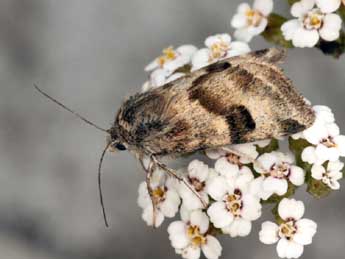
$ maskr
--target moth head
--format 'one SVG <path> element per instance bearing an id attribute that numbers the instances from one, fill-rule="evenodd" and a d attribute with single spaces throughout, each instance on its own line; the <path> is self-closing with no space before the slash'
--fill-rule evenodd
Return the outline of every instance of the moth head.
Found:
<path id="1" fill-rule="evenodd" d="M 119 140 L 117 132 L 115 128 L 112 128 L 108 130 L 109 134 L 106 139 L 107 145 L 110 148 L 108 149 L 110 152 L 123 151 L 127 150 L 127 145 Z"/>

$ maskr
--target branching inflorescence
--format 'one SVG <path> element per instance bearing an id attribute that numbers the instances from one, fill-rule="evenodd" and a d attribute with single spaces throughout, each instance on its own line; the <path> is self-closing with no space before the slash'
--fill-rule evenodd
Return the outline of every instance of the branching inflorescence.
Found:
<path id="1" fill-rule="evenodd" d="M 231 237 L 243 237 L 250 234 L 253 222 L 261 217 L 262 206 L 272 206 L 275 222 L 267 221 L 263 223 L 259 235 L 260 241 L 265 244 L 277 244 L 277 252 L 280 258 L 297 258 L 301 256 L 305 245 L 310 245 L 317 228 L 316 222 L 303 218 L 305 210 L 303 202 L 292 198 L 297 188 L 307 185 L 307 192 L 317 198 L 326 197 L 331 191 L 340 189 L 339 180 L 343 177 L 344 165 L 339 159 L 345 156 L 345 136 L 341 135 L 331 109 L 325 106 L 314 106 L 316 117 L 314 125 L 301 133 L 292 136 L 287 139 L 275 139 L 246 144 L 228 146 L 206 151 L 204 156 L 210 163 L 194 160 L 190 162 L 187 168 L 181 168 L 179 172 L 200 196 L 195 195 L 186 185 L 168 177 L 159 167 L 154 171 L 151 183 L 153 199 L 157 211 L 154 213 L 152 202 L 148 193 L 146 182 L 140 183 L 138 203 L 143 210 L 142 217 L 148 225 L 159 227 L 166 218 L 174 218 L 179 212 L 180 220 L 171 222 L 168 228 L 169 238 L 175 251 L 187 259 L 198 259 L 202 253 L 209 259 L 220 258 L 222 248 L 216 237 L 222 234 Z M 345 50 L 345 34 L 342 28 L 342 21 L 345 17 L 345 4 L 338 0 L 315 0 L 289 1 L 293 18 L 289 20 L 273 12 L 273 0 L 255 0 L 252 6 L 245 3 L 239 5 L 237 12 L 231 21 L 231 25 L 235 28 L 234 40 L 226 33 L 207 37 L 204 48 L 198 49 L 192 45 L 184 45 L 177 48 L 169 47 L 163 50 L 163 54 L 147 66 L 145 70 L 150 72 L 149 80 L 143 85 L 143 91 L 163 85 L 198 69 L 220 60 L 250 52 L 249 41 L 254 37 L 261 34 L 268 41 L 284 47 L 313 47 L 321 49 L 324 53 L 339 57 Z M 288 142 L 289 152 L 284 152 L 280 147 L 282 142 Z"/>

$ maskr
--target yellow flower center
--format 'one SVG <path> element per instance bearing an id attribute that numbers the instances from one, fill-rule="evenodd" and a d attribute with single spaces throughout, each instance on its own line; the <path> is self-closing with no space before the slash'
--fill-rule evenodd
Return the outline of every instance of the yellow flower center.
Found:
<path id="1" fill-rule="evenodd" d="M 242 205 L 241 196 L 242 196 L 240 191 L 239 190 L 235 190 L 235 193 L 227 196 L 226 199 L 226 206 L 229 211 L 236 217 L 238 217 L 241 215 L 241 211 Z"/>
<path id="2" fill-rule="evenodd" d="M 291 220 L 281 224 L 279 228 L 279 235 L 282 237 L 284 237 L 289 240 L 293 237 L 297 230 L 296 226 L 295 225 L 295 221 Z"/>
<path id="3" fill-rule="evenodd" d="M 163 187 L 158 187 L 154 189 L 152 193 L 154 202 L 157 204 L 161 202 L 165 199 L 165 195 L 166 191 Z"/>
<path id="4" fill-rule="evenodd" d="M 210 50 L 211 50 L 210 57 L 210 62 L 214 60 L 216 60 L 226 56 L 227 52 L 230 48 L 230 44 L 221 40 L 220 41 L 211 45 Z"/>
<path id="5" fill-rule="evenodd" d="M 258 27 L 260 25 L 261 21 L 264 17 L 262 13 L 258 11 L 253 9 L 250 9 L 246 11 L 245 15 L 247 19 L 247 24 L 250 26 Z"/>
<path id="6" fill-rule="evenodd" d="M 190 238 L 193 245 L 199 247 L 204 244 L 206 243 L 206 239 L 200 232 L 200 230 L 198 226 L 189 226 L 187 230 L 187 234 L 189 238 Z"/>
<path id="7" fill-rule="evenodd" d="M 161 52 L 164 54 L 157 58 L 157 61 L 160 67 L 164 67 L 163 66 L 166 62 L 171 61 L 177 58 L 177 54 L 173 48 L 173 47 L 169 46 L 171 47 L 166 48 Z"/>
<path id="8" fill-rule="evenodd" d="M 303 19 L 303 23 L 305 28 L 309 30 L 318 29 L 320 29 L 321 28 L 323 24 L 324 14 L 318 9 L 312 9 L 308 14 L 307 13 Z"/>

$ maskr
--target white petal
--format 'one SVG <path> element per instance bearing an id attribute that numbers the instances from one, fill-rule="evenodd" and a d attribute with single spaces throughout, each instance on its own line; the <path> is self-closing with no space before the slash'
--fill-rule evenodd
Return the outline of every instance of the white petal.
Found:
<path id="1" fill-rule="evenodd" d="M 305 172 L 302 168 L 292 165 L 294 166 L 291 166 L 289 179 L 294 185 L 299 186 L 303 185 L 305 180 Z"/>
<path id="2" fill-rule="evenodd" d="M 256 220 L 261 216 L 261 209 L 262 207 L 260 203 L 259 199 L 249 194 L 247 194 L 242 197 L 243 205 L 243 207 L 241 211 L 241 215 L 243 218 L 251 221 Z"/>
<path id="3" fill-rule="evenodd" d="M 254 9 L 259 11 L 265 16 L 267 16 L 272 12 L 273 8 L 273 0 L 255 0 L 253 6 Z"/>
<path id="4" fill-rule="evenodd" d="M 335 14 L 329 14 L 325 16 L 323 21 L 323 25 L 319 32 L 322 39 L 326 40 L 327 41 L 334 41 L 338 39 L 340 34 L 341 26 L 342 21 L 339 15 Z"/>
<path id="5" fill-rule="evenodd" d="M 181 249 L 186 247 L 189 243 L 189 239 L 187 235 L 186 234 L 186 226 L 184 222 L 180 221 L 174 221 L 169 225 L 167 230 L 169 234 L 169 238 L 173 247 L 176 249 Z"/>
<path id="6" fill-rule="evenodd" d="M 148 72 L 154 70 L 159 67 L 159 65 L 157 61 L 157 59 L 154 60 L 145 67 L 145 71 Z"/>
<path id="7" fill-rule="evenodd" d="M 304 48 L 305 47 L 313 47 L 318 43 L 319 39 L 319 34 L 317 30 L 307 30 L 303 28 L 299 27 L 295 32 L 292 41 L 293 45 L 296 47 Z"/>
<path id="8" fill-rule="evenodd" d="M 195 178 L 199 180 L 200 182 L 204 182 L 207 179 L 209 171 L 208 165 L 196 159 L 189 163 L 188 168 L 188 174 L 190 178 Z"/>
<path id="9" fill-rule="evenodd" d="M 231 21 L 231 26 L 237 29 L 240 28 L 246 27 L 247 25 L 247 17 L 242 13 L 238 13 L 234 15 Z"/>
<path id="10" fill-rule="evenodd" d="M 344 157 L 345 155 L 345 136 L 342 135 L 334 137 L 334 141 L 337 146 L 337 150 L 338 150 L 340 156 Z"/>
<path id="11" fill-rule="evenodd" d="M 291 218 L 295 220 L 297 220 L 301 219 L 304 214 L 305 209 L 304 205 L 302 201 L 298 201 L 294 199 L 289 199 L 285 198 L 279 203 L 278 210 L 279 216 L 284 220 L 290 219 Z"/>
<path id="12" fill-rule="evenodd" d="M 292 5 L 291 10 L 291 14 L 295 17 L 301 17 L 304 15 L 314 7 L 315 1 L 316 0 L 303 0 L 301 1 L 296 3 Z"/>
<path id="13" fill-rule="evenodd" d="M 269 171 L 274 164 L 278 162 L 277 152 L 272 152 L 270 153 L 265 153 L 258 158 L 257 160 L 258 164 L 260 164 L 263 168 L 265 171 Z M 262 170 L 260 167 L 256 167 L 254 164 L 255 168 L 255 170 L 259 172 L 262 172 Z"/>
<path id="14" fill-rule="evenodd" d="M 269 176 L 269 177 L 266 178 L 263 183 L 263 188 L 265 192 L 269 192 L 274 193 L 281 196 L 282 195 L 283 195 L 287 192 L 288 188 L 288 184 L 286 180 L 287 179 L 280 179 Z"/>
<path id="15" fill-rule="evenodd" d="M 143 209 L 142 218 L 147 224 L 148 226 L 152 226 L 153 224 L 154 219 L 153 216 L 153 209 L 152 205 L 150 205 Z M 163 223 L 164 219 L 164 215 L 159 211 L 161 210 L 156 210 L 155 213 L 155 227 L 158 227 Z"/>
<path id="16" fill-rule="evenodd" d="M 311 164 L 315 163 L 317 161 L 317 157 L 315 151 L 315 147 L 310 146 L 310 147 L 305 148 L 302 152 L 301 157 L 303 161 L 308 163 Z"/>
<path id="17" fill-rule="evenodd" d="M 327 171 L 325 169 L 322 165 L 318 165 L 314 164 L 311 169 L 312 175 L 313 178 L 317 180 L 321 180 L 323 178 L 323 174 Z"/>
<path id="18" fill-rule="evenodd" d="M 319 8 L 320 8 L 323 13 L 331 13 L 335 11 L 340 7 L 341 1 L 342 0 L 316 0 L 316 3 Z"/>
<path id="19" fill-rule="evenodd" d="M 231 43 L 231 47 L 229 51 L 228 52 L 227 57 L 232 57 L 245 54 L 250 52 L 251 51 L 250 48 L 247 43 L 238 41 L 235 41 Z"/>
<path id="20" fill-rule="evenodd" d="M 195 53 L 192 59 L 192 71 L 194 71 L 206 66 L 209 64 L 209 56 L 210 52 L 209 49 L 205 48 L 201 49 Z"/>
<path id="21" fill-rule="evenodd" d="M 259 233 L 259 238 L 262 243 L 267 244 L 272 244 L 276 243 L 279 239 L 278 233 L 279 229 L 278 225 L 272 222 L 268 221 L 265 222 L 261 224 L 261 230 Z"/>
<path id="22" fill-rule="evenodd" d="M 220 158 L 221 156 L 225 156 L 226 152 L 224 150 L 220 149 L 209 149 L 205 150 L 205 152 L 206 156 L 213 160 L 216 160 Z"/>
<path id="23" fill-rule="evenodd" d="M 293 241 L 289 241 L 284 238 L 278 242 L 277 249 L 278 256 L 281 258 L 288 258 L 286 259 L 299 258 L 303 253 L 304 249 L 303 245 L 298 244 Z"/>
<path id="24" fill-rule="evenodd" d="M 246 3 L 242 3 L 238 6 L 237 11 L 238 13 L 242 13 L 244 14 L 251 9 L 250 5 Z"/>
<path id="25" fill-rule="evenodd" d="M 248 27 L 244 27 L 246 28 L 243 28 L 235 30 L 234 35 L 234 36 L 237 40 L 245 42 L 249 42 L 253 37 L 254 36 L 256 35 L 252 33 L 252 32 L 248 30 Z"/>
<path id="26" fill-rule="evenodd" d="M 209 220 L 207 215 L 200 210 L 195 210 L 197 211 L 193 211 L 190 215 L 190 224 L 193 226 L 198 226 L 201 234 L 205 233 L 208 230 L 209 226 Z"/>
<path id="27" fill-rule="evenodd" d="M 263 188 L 263 182 L 265 179 L 265 177 L 259 177 L 255 179 L 250 183 L 249 191 L 250 193 L 251 194 L 261 199 L 266 200 L 270 197 L 273 193 L 269 191 L 265 191 Z"/>
<path id="28" fill-rule="evenodd" d="M 244 154 L 246 156 L 240 156 L 240 162 L 243 164 L 247 164 L 251 163 L 257 158 L 259 154 L 256 149 L 256 145 L 257 145 L 261 144 L 257 142 L 258 143 L 250 143 L 244 144 L 232 145 L 231 148 L 232 149 L 239 152 L 240 154 Z M 246 45 L 248 46 L 247 43 Z"/>
<path id="29" fill-rule="evenodd" d="M 303 134 L 307 141 L 312 144 L 316 145 L 324 138 L 328 137 L 328 131 L 326 127 L 325 126 L 325 122 L 322 120 L 316 120 L 312 126 L 304 131 Z"/>
<path id="30" fill-rule="evenodd" d="M 239 166 L 228 162 L 227 158 L 223 157 L 219 159 L 216 162 L 214 167 L 217 172 L 222 175 L 226 177 L 231 179 L 235 177 L 239 174 Z"/>
<path id="31" fill-rule="evenodd" d="M 146 182 L 141 182 L 138 189 L 138 196 L 137 203 L 139 206 L 140 207 L 144 209 L 145 208 L 151 203 L 151 199 L 150 198 L 147 190 L 147 186 Z"/>
<path id="32" fill-rule="evenodd" d="M 252 227 L 251 221 L 240 218 L 236 218 L 228 227 L 222 229 L 224 234 L 230 234 L 231 237 L 239 237 L 237 236 L 243 237 L 247 236 L 250 234 Z"/>
<path id="33" fill-rule="evenodd" d="M 314 221 L 307 219 L 302 219 L 296 222 L 297 232 L 294 234 L 293 239 L 296 243 L 303 245 L 308 245 L 312 243 L 312 239 L 315 234 L 317 230 L 317 225 Z"/>
<path id="34" fill-rule="evenodd" d="M 183 45 L 179 47 L 175 50 L 178 52 L 183 55 L 190 57 L 198 50 L 195 46 L 191 45 Z"/>
<path id="35" fill-rule="evenodd" d="M 229 212 L 226 208 L 224 203 L 222 202 L 215 202 L 208 208 L 207 212 L 208 216 L 209 214 L 210 220 L 214 225 L 217 228 L 222 228 L 228 226 L 233 220 L 234 219 L 232 213 Z"/>
<path id="36" fill-rule="evenodd" d="M 339 161 L 335 161 L 333 162 L 329 162 L 327 166 L 327 170 L 330 171 L 341 171 L 343 169 L 344 165 L 345 164 Z"/>
<path id="37" fill-rule="evenodd" d="M 225 178 L 221 176 L 217 176 L 212 178 L 207 181 L 206 190 L 209 195 L 215 200 L 222 200 L 222 199 L 229 189 L 231 187 L 229 187 Z"/>
<path id="38" fill-rule="evenodd" d="M 178 194 L 175 190 L 169 190 L 166 192 L 166 196 L 165 199 L 159 206 L 160 210 L 164 215 L 165 216 L 170 218 L 175 216 L 178 211 L 180 203 L 180 198 Z"/>
<path id="39" fill-rule="evenodd" d="M 202 247 L 202 250 L 204 254 L 207 259 L 217 259 L 220 257 L 222 250 L 221 244 L 219 242 L 216 238 L 210 235 L 207 235 L 206 238 L 206 245 L 205 243 Z"/>
<path id="40" fill-rule="evenodd" d="M 286 40 L 292 40 L 294 36 L 296 31 L 301 27 L 301 24 L 299 20 L 297 19 L 292 19 L 294 20 L 290 20 L 284 23 L 281 27 L 282 32 L 285 39 Z"/>
<path id="41" fill-rule="evenodd" d="M 315 150 L 315 152 L 317 159 L 318 164 L 324 164 L 322 163 L 328 160 L 335 161 L 339 159 L 339 153 L 337 149 L 335 148 L 329 148 L 322 144 L 318 144 Z"/>
<path id="42" fill-rule="evenodd" d="M 195 246 L 191 245 L 190 245 L 184 249 L 183 250 L 181 256 L 185 259 L 199 259 L 200 257 L 200 251 L 201 253 L 200 247 Z"/>

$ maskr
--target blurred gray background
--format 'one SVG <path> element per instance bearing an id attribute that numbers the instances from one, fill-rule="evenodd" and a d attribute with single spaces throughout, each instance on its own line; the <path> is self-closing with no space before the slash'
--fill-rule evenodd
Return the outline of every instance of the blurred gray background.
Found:
<path id="1" fill-rule="evenodd" d="M 165 46 L 192 43 L 201 47 L 206 36 L 221 32 L 231 32 L 229 21 L 240 1 L 220 0 L 144 0 L 0 0 L 0 229 L 0 258 L 24 259 L 133 258 L 179 258 L 170 246 L 165 225 L 157 231 L 147 227 L 141 219 L 141 211 L 136 204 L 137 188 L 144 176 L 137 161 L 126 152 L 106 156 L 104 171 L 104 193 L 111 225 L 111 229 L 105 229 L 98 200 L 96 173 L 100 153 L 105 144 L 105 135 L 86 125 L 37 94 L 32 87 L 35 82 L 48 92 L 101 126 L 109 127 L 123 98 L 139 90 L 146 77 L 143 69 Z M 323 56 L 319 51 L 296 49 L 289 52 L 285 69 L 301 92 L 315 104 L 324 104 L 333 108 L 340 127 L 345 131 L 345 72 L 345 56 L 338 60 Z M 345 250 L 345 190 L 340 191 L 321 201 L 310 199 L 302 189 L 297 196 L 307 203 L 306 216 L 319 222 L 319 229 L 312 246 L 307 247 L 303 259 L 344 258 Z M 257 222 L 250 237 L 239 239 L 222 238 L 223 258 L 253 258 L 258 259 L 277 258 L 274 246 L 266 246 L 259 243 L 257 233 L 261 222 L 271 217 L 266 207 L 265 216 Z M 251 44 L 252 50 L 270 46 L 258 37 Z M 284 0 L 276 1 L 277 10 L 282 13 L 289 10 Z"/>

